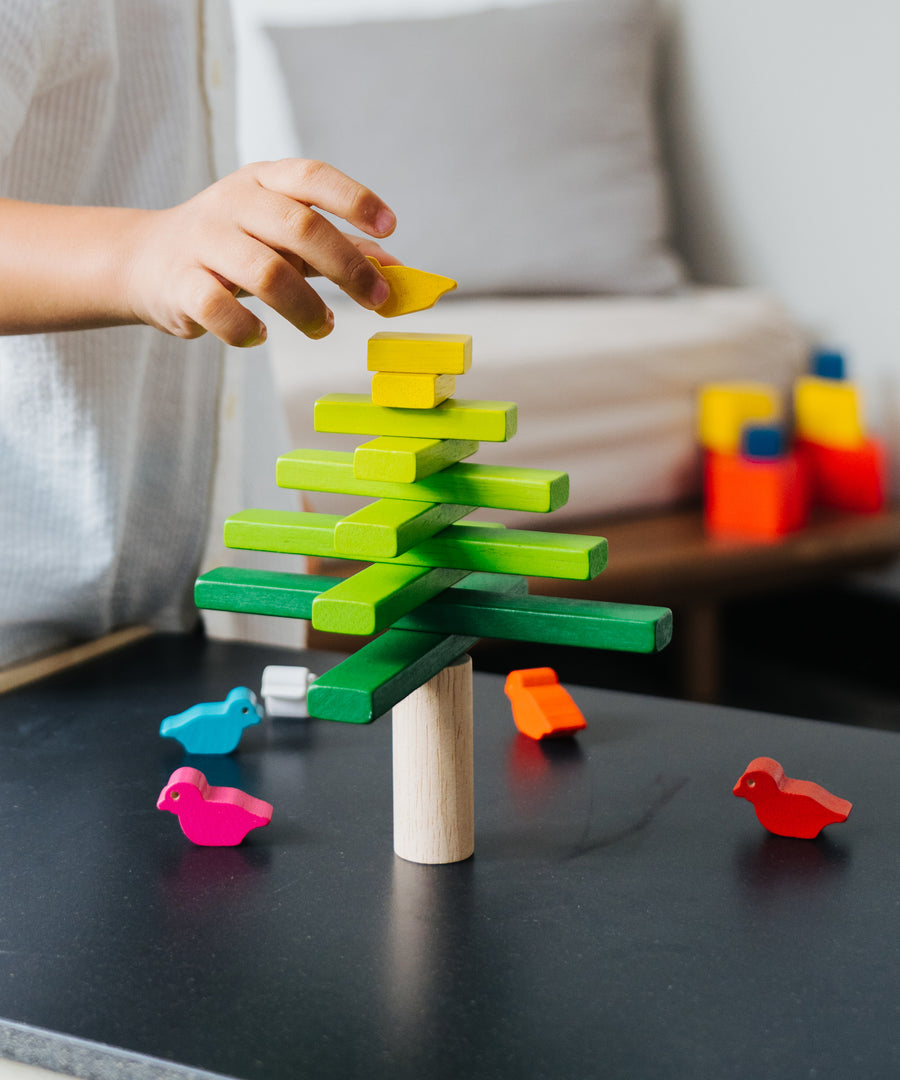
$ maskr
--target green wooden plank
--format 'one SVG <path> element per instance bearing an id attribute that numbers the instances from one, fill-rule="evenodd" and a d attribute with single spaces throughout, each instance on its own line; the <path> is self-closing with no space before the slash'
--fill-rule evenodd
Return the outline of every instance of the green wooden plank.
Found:
<path id="1" fill-rule="evenodd" d="M 668 608 L 541 596 L 528 596 L 526 579 L 484 574 L 471 574 L 455 586 L 396 621 L 396 628 L 432 632 L 466 634 L 542 643 L 642 653 L 658 652 L 670 642 L 672 633 L 672 613 Z M 200 577 L 195 588 L 196 606 L 268 615 L 310 618 L 313 598 L 335 582 L 327 577 L 221 567 Z M 518 592 L 501 596 L 496 583 L 508 580 L 520 583 Z"/>
<path id="2" fill-rule="evenodd" d="M 472 362 L 472 335 L 458 334 L 402 333 L 378 332 L 370 338 L 367 345 L 367 367 L 369 371 L 379 371 L 421 373 L 441 373 L 461 375 L 468 371 Z"/>
<path id="3" fill-rule="evenodd" d="M 461 635 L 439 635 L 402 630 L 389 629 L 316 680 L 309 688 L 307 702 L 310 715 L 323 719 L 357 723 L 367 723 L 382 715 L 435 675 L 475 643 L 478 637 Z M 517 595 L 528 585 L 523 579 L 502 575 L 472 574 L 453 588 L 468 592 L 482 586 Z"/>
<path id="4" fill-rule="evenodd" d="M 461 580 L 466 575 L 465 571 L 381 564 L 368 567 L 322 592 L 312 603 L 312 626 L 319 630 L 336 633 L 367 635 L 379 633 L 404 615 Z"/>
<path id="5" fill-rule="evenodd" d="M 517 408 L 515 402 L 453 399 L 444 402 L 432 409 L 398 409 L 374 405 L 368 395 L 333 393 L 316 400 L 314 411 L 314 427 L 321 432 L 420 437 L 470 439 L 478 441 L 503 442 L 513 437 L 516 430 Z"/>
<path id="6" fill-rule="evenodd" d="M 454 503 L 486 508 L 546 512 L 556 510 L 568 501 L 569 479 L 567 473 L 550 470 L 461 462 L 414 483 L 402 483 L 356 479 L 351 452 L 314 449 L 298 449 L 281 456 L 276 464 L 276 482 L 281 487 L 311 491 L 323 491 L 364 497 Z"/>
<path id="7" fill-rule="evenodd" d="M 421 686 L 473 645 L 479 639 L 469 636 L 427 634 L 413 631 L 389 629 L 325 673 L 310 685 L 307 694 L 307 707 L 310 715 L 319 719 L 355 723 L 368 723 L 389 711 L 395 705 Z"/>
<path id="8" fill-rule="evenodd" d="M 452 525 L 391 560 L 379 559 L 373 561 L 468 570 L 581 580 L 592 580 L 605 568 L 607 561 L 607 544 L 604 538 L 570 534 L 507 529 L 472 523 Z M 329 557 L 343 557 L 334 547 L 333 530 L 340 518 L 335 515 L 253 509 L 241 512 L 226 520 L 224 534 L 226 547 Z"/>
<path id="9" fill-rule="evenodd" d="M 368 561 L 381 558 L 393 558 L 474 511 L 478 507 L 451 504 L 381 499 L 340 520 L 335 526 L 334 535 L 335 550 L 343 556 Z"/>
<path id="10" fill-rule="evenodd" d="M 356 447 L 352 461 L 353 477 L 357 480 L 408 484 L 425 478 L 448 467 L 477 452 L 479 444 L 472 440 L 408 438 L 393 436 L 382 436 Z"/>

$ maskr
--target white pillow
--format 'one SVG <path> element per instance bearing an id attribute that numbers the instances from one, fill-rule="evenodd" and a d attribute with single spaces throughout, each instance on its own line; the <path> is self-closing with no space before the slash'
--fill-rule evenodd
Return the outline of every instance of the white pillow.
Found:
<path id="1" fill-rule="evenodd" d="M 655 0 L 558 0 L 548 3 L 476 11 L 444 17 L 268 27 L 283 73 L 303 154 L 330 162 L 374 188 L 398 212 L 399 228 L 387 247 L 405 262 L 454 277 L 468 293 L 655 293 L 669 291 L 683 281 L 681 265 L 667 246 L 666 194 L 658 160 L 653 105 L 656 16 Z"/>

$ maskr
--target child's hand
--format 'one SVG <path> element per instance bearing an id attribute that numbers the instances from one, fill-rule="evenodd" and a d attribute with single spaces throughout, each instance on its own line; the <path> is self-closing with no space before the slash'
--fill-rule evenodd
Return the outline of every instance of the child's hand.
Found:
<path id="1" fill-rule="evenodd" d="M 186 202 L 171 209 L 146 212 L 137 223 L 127 280 L 127 303 L 136 319 L 183 338 L 196 338 L 208 330 L 230 345 L 251 346 L 265 340 L 266 326 L 236 298 L 240 293 L 258 297 L 313 339 L 326 336 L 333 328 L 333 314 L 305 278 L 318 274 L 328 278 L 364 307 L 376 309 L 390 295 L 387 283 L 365 256 L 374 255 L 383 265 L 397 262 L 372 241 L 345 236 L 313 207 L 330 212 L 372 237 L 387 237 L 396 225 L 394 214 L 377 195 L 332 167 L 316 161 L 290 159 L 249 165 L 224 178 Z"/>

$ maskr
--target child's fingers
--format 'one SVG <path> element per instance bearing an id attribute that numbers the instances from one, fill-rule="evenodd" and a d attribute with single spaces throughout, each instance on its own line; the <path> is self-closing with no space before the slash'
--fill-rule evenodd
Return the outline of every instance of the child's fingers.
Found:
<path id="1" fill-rule="evenodd" d="M 321 214 L 304 204 L 277 193 L 262 189 L 256 197 L 241 208 L 239 222 L 244 232 L 282 255 L 301 274 L 317 273 L 330 279 L 362 306 L 376 308 L 387 299 L 390 290 L 383 278 L 356 245 Z"/>
<path id="2" fill-rule="evenodd" d="M 238 289 L 258 298 L 276 311 L 312 339 L 326 336 L 333 328 L 333 316 L 326 305 L 301 274 L 286 258 L 266 244 L 246 234 L 240 234 L 239 238 L 216 248 L 214 262 L 210 261 L 209 270 Z M 230 308 L 225 299 L 215 292 L 213 298 Z M 240 308 L 232 293 L 225 289 L 236 305 Z M 230 340 L 231 344 L 241 344 Z"/>
<path id="3" fill-rule="evenodd" d="M 302 159 L 285 159 L 275 162 L 265 162 L 251 167 L 258 181 L 266 187 L 301 203 L 318 207 L 343 219 L 362 231 L 376 237 L 387 237 L 396 227 L 396 217 L 384 201 L 372 191 L 333 167 L 322 162 Z"/>

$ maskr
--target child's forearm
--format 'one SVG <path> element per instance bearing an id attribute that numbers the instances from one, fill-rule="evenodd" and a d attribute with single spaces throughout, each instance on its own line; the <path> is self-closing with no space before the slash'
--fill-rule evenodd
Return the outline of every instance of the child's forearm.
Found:
<path id="1" fill-rule="evenodd" d="M 265 339 L 265 325 L 236 299 L 241 293 L 256 296 L 313 339 L 327 335 L 333 326 L 333 314 L 306 279 L 316 275 L 327 276 L 360 305 L 375 309 L 387 300 L 390 286 L 365 255 L 374 254 L 382 264 L 396 262 L 374 242 L 394 231 L 395 215 L 377 195 L 337 170 L 321 162 L 287 159 L 245 166 L 179 205 L 162 211 L 46 205 L 0 199 L 0 333 L 10 334 L 144 323 L 185 339 L 210 331 L 230 345 L 250 346 Z M 319 210 L 333 213 L 373 239 L 345 237 Z"/>
<path id="2" fill-rule="evenodd" d="M 79 329 L 140 322 L 127 300 L 130 246 L 139 223 L 150 211 L 101 207 L 58 206 L 0 199 L 0 334 L 14 334 Z"/>

